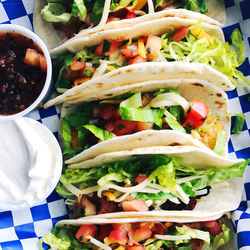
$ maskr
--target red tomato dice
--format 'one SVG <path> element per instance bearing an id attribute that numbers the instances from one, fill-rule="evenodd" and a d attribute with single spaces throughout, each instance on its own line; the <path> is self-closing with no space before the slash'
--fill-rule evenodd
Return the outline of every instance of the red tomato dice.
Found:
<path id="1" fill-rule="evenodd" d="M 163 224 L 159 222 L 160 223 L 154 223 L 154 225 L 151 229 L 153 236 L 156 234 L 164 235 L 165 232 Z"/>
<path id="2" fill-rule="evenodd" d="M 134 180 L 135 182 L 139 184 L 148 178 L 148 177 L 142 174 L 139 174 Z"/>
<path id="3" fill-rule="evenodd" d="M 100 229 L 96 238 L 99 240 L 104 240 L 104 238 L 108 237 L 112 230 L 113 230 L 112 225 L 108 224 L 105 224 L 101 226 Z"/>
<path id="4" fill-rule="evenodd" d="M 200 127 L 204 122 L 209 112 L 209 109 L 207 105 L 197 98 L 195 98 L 191 105 L 190 111 L 186 114 L 186 118 L 184 124 L 185 126 L 186 124 L 188 128 L 189 127 L 193 129 Z"/>
<path id="5" fill-rule="evenodd" d="M 121 204 L 124 211 L 137 211 L 141 212 L 148 211 L 148 206 L 145 201 L 138 199 L 133 199 L 135 200 L 127 201 L 122 201 L 122 203 Z"/>
<path id="6" fill-rule="evenodd" d="M 183 26 L 175 32 L 172 36 L 173 40 L 177 42 L 183 39 L 184 38 L 185 38 L 188 33 L 188 28 L 185 26 Z"/>
<path id="7" fill-rule="evenodd" d="M 127 232 L 131 230 L 131 224 L 129 223 L 116 223 L 112 224 L 112 225 L 115 230 L 118 230 L 127 231 Z"/>
<path id="8" fill-rule="evenodd" d="M 110 131 L 108 132 L 112 132 L 116 127 L 115 120 L 112 120 L 108 122 L 104 127 L 104 129 Z"/>
<path id="9" fill-rule="evenodd" d="M 150 60 L 152 60 L 158 57 L 160 53 L 160 50 L 162 46 L 161 42 L 161 38 L 157 36 L 151 35 L 149 35 L 146 43 L 147 58 Z"/>
<path id="10" fill-rule="evenodd" d="M 147 62 L 147 58 L 144 58 L 138 55 L 139 56 L 137 56 L 134 58 L 129 59 L 128 63 L 129 65 L 134 64 L 145 62 Z"/>
<path id="11" fill-rule="evenodd" d="M 97 47 L 95 51 L 95 55 L 97 56 L 99 56 L 103 55 L 103 44 L 101 44 L 98 46 Z"/>
<path id="12" fill-rule="evenodd" d="M 114 112 L 113 107 L 112 105 L 108 105 L 106 106 L 102 108 L 101 107 L 100 117 L 104 119 L 104 120 L 108 120 L 112 118 L 113 112 Z"/>
<path id="13" fill-rule="evenodd" d="M 123 230 L 112 230 L 109 235 L 109 237 L 111 240 L 116 242 L 120 244 L 121 245 L 125 245 L 127 242 L 127 232 Z"/>
<path id="14" fill-rule="evenodd" d="M 97 229 L 98 228 L 94 225 L 83 224 L 78 230 L 75 235 L 76 238 L 81 242 L 87 243 L 89 240 L 88 236 L 94 237 L 96 233 Z"/>
<path id="15" fill-rule="evenodd" d="M 128 246 L 128 248 L 126 249 L 131 250 L 145 250 L 146 248 L 142 245 L 131 245 L 133 246 Z"/>
<path id="16" fill-rule="evenodd" d="M 130 121 L 119 119 L 115 121 L 116 127 L 113 131 L 114 134 L 118 136 L 125 135 L 125 134 L 129 134 L 133 133 L 136 128 L 138 122 L 136 121 Z"/>
<path id="17" fill-rule="evenodd" d="M 131 10 L 127 8 L 126 7 L 127 14 L 125 15 L 125 19 L 131 19 L 136 17 L 136 15 L 133 10 Z"/>
<path id="18" fill-rule="evenodd" d="M 120 51 L 122 55 L 123 55 L 127 58 L 131 58 L 135 57 L 139 55 L 138 52 L 138 46 L 135 44 L 131 44 L 133 45 L 128 46 Z"/>
<path id="19" fill-rule="evenodd" d="M 152 129 L 153 125 L 153 123 L 141 122 L 139 121 L 137 125 L 137 131 L 140 132 L 138 131 L 148 130 Z"/>
<path id="20" fill-rule="evenodd" d="M 209 221 L 203 222 L 203 224 L 207 229 L 211 235 L 215 236 L 222 232 L 222 228 L 219 223 L 215 220 L 211 221 Z"/>
<path id="21" fill-rule="evenodd" d="M 139 229 L 138 229 L 135 231 L 133 236 L 135 241 L 138 242 L 145 240 L 151 237 L 152 233 L 150 229 L 148 228 L 141 228 Z"/>
<path id="22" fill-rule="evenodd" d="M 71 63 L 70 68 L 72 71 L 76 71 L 81 70 L 85 68 L 85 62 L 84 62 L 73 60 L 72 65 Z"/>

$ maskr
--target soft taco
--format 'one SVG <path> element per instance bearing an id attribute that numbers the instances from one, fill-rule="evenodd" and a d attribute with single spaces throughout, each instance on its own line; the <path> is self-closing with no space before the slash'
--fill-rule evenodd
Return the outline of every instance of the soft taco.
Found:
<path id="1" fill-rule="evenodd" d="M 73 206 L 73 217 L 92 216 L 99 218 L 151 218 L 173 217 L 186 219 L 208 217 L 217 219 L 226 212 L 237 208 L 241 198 L 244 180 L 243 175 L 249 160 L 233 160 L 217 155 L 211 151 L 191 146 L 160 146 L 156 147 L 147 147 L 108 153 L 100 155 L 93 159 L 69 165 L 62 175 L 56 189 L 59 194 L 68 197 L 66 203 Z"/>
<path id="2" fill-rule="evenodd" d="M 210 74 L 217 75 L 219 84 L 224 90 L 233 90 L 236 84 L 241 85 L 250 81 L 239 71 L 236 68 L 244 62 L 244 48 L 240 33 L 237 29 L 232 32 L 232 39 L 236 52 L 231 49 L 228 43 L 224 43 L 224 37 L 221 29 L 216 26 L 205 23 L 199 23 L 195 20 L 174 18 L 162 18 L 148 22 L 140 23 L 129 28 L 120 29 L 109 31 L 105 31 L 84 37 L 80 37 L 67 42 L 53 51 L 55 53 L 67 52 L 57 57 L 55 61 L 55 87 L 59 93 L 67 92 L 65 94 L 46 104 L 46 107 L 62 102 L 68 102 L 76 95 L 85 95 L 98 92 L 104 89 L 111 89 L 112 81 L 116 80 L 117 86 L 122 84 L 125 85 L 134 82 L 156 79 L 169 79 L 175 77 L 178 71 L 180 76 L 185 77 L 198 76 L 204 79 L 208 75 L 208 80 Z M 197 63 L 202 63 L 197 70 L 196 67 Z M 170 67 L 171 62 L 179 62 Z M 72 91 L 66 91 L 73 87 Z M 203 70 L 204 75 L 200 76 Z"/>
<path id="3" fill-rule="evenodd" d="M 84 33 L 87 29 L 94 28 L 105 30 L 133 25 L 137 23 L 155 19 L 163 16 L 162 10 L 174 4 L 178 4 L 178 8 L 184 5 L 184 1 L 177 0 L 171 1 L 158 1 L 156 3 L 151 0 L 149 1 L 140 1 L 134 0 L 122 1 L 104 0 L 81 1 L 67 0 L 53 1 L 39 0 L 35 2 L 33 19 L 35 32 L 41 36 L 47 44 L 50 49 L 58 46 L 63 42 L 79 33 Z M 210 0 L 208 4 L 209 13 L 211 17 L 216 19 L 219 21 L 212 21 L 212 19 L 204 15 L 204 19 L 217 25 L 222 25 L 218 22 L 224 23 L 225 19 L 225 9 L 223 1 Z M 185 5 L 186 9 L 192 10 L 194 11 L 199 9 L 201 13 L 205 13 L 208 11 L 203 1 L 197 1 L 189 0 Z M 196 14 L 192 15 L 188 14 L 189 18 L 196 18 Z M 178 14 L 178 10 L 172 12 Z"/>
<path id="4" fill-rule="evenodd" d="M 204 216 L 203 220 L 197 222 L 197 220 L 187 223 L 180 223 L 182 220 L 175 219 L 172 221 L 166 218 L 159 221 L 152 219 L 148 221 L 143 221 L 142 219 L 110 220 L 87 219 L 83 218 L 76 220 L 65 220 L 58 222 L 51 232 L 44 235 L 40 241 L 40 250 L 44 249 L 42 244 L 45 243 L 55 250 L 80 249 L 101 249 L 110 250 L 114 249 L 125 250 L 151 250 L 156 249 L 176 250 L 187 249 L 185 250 L 218 249 L 235 249 L 235 242 L 232 225 L 226 217 L 222 217 L 217 220 L 212 220 Z"/>
<path id="5" fill-rule="evenodd" d="M 77 104 L 64 104 L 62 108 L 59 132 L 62 147 L 67 158 L 73 155 L 77 155 L 66 162 L 73 163 L 93 158 L 99 154 L 142 147 L 151 146 L 186 145 L 195 146 L 203 148 L 207 147 L 219 154 L 227 155 L 227 143 L 230 133 L 230 119 L 228 116 L 228 102 L 226 94 L 219 88 L 205 80 L 181 79 L 174 80 L 162 80 L 150 81 L 114 88 L 92 96 L 87 96 L 86 99 L 79 99 Z"/>

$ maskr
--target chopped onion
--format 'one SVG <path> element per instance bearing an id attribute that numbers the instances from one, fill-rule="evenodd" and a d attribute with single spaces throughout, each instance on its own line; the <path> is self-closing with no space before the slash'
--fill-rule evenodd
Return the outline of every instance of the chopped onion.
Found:
<path id="1" fill-rule="evenodd" d="M 161 235 L 157 234 L 156 233 L 155 238 L 163 240 L 177 241 L 182 240 L 186 240 L 191 239 L 191 237 L 187 235 Z"/>

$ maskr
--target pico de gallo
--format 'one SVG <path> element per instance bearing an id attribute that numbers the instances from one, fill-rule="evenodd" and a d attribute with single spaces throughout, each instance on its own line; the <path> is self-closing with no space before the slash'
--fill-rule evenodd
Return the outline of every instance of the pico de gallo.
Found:
<path id="1" fill-rule="evenodd" d="M 43 19 L 54 24 L 55 29 L 61 30 L 67 38 L 71 38 L 81 30 L 98 25 L 103 25 L 109 22 L 122 20 L 123 19 L 130 19 L 144 14 L 162 10 L 175 4 L 182 6 L 186 9 L 203 13 L 207 13 L 205 2 L 206 0 L 199 1 L 195 0 L 190 0 L 186 1 L 182 0 L 160 0 L 155 1 L 149 0 L 150 1 L 144 0 L 94 0 L 48 0 L 48 4 L 41 10 L 41 15 Z"/>
<path id="2" fill-rule="evenodd" d="M 55 62 L 55 74 L 58 75 L 55 85 L 56 90 L 60 93 L 64 92 L 68 89 L 88 81 L 93 78 L 100 76 L 109 72 L 128 65 L 146 62 L 154 62 L 177 61 L 205 63 L 219 71 L 228 77 L 233 84 L 241 86 L 247 83 L 250 84 L 250 82 L 237 68 L 245 61 L 244 52 L 244 47 L 241 35 L 237 28 L 232 33 L 231 37 L 233 50 L 228 43 L 223 43 L 216 38 L 209 35 L 199 22 L 191 27 L 183 26 L 171 32 L 165 33 L 161 37 L 153 35 L 128 40 L 121 42 L 114 40 L 104 40 L 101 45 L 85 48 L 75 53 L 67 53 L 59 56 Z"/>
<path id="3" fill-rule="evenodd" d="M 157 130 L 170 129 L 186 133 L 191 133 L 192 136 L 202 142 L 217 153 L 222 155 L 225 145 L 227 136 L 219 116 L 217 117 L 212 116 L 208 107 L 204 102 L 196 97 L 191 103 L 184 99 L 176 89 L 163 88 L 153 92 L 143 93 L 129 92 L 123 95 L 110 99 L 80 104 L 76 113 L 66 115 L 63 119 L 62 126 L 62 135 L 64 139 L 65 149 L 64 154 L 70 156 L 77 154 L 102 141 L 110 140 L 114 137 L 132 134 L 146 130 Z"/>
<path id="4" fill-rule="evenodd" d="M 221 218 L 222 219 L 209 221 L 188 223 L 158 222 L 119 223 L 107 224 L 83 224 L 80 226 L 74 226 L 68 225 L 63 227 L 57 226 L 52 229 L 52 232 L 48 232 L 40 241 L 40 250 L 43 249 L 43 243 L 49 244 L 51 248 L 60 250 L 87 249 L 101 249 L 110 250 L 114 249 L 119 250 L 154 250 L 158 249 L 175 250 L 192 250 L 211 249 L 215 250 L 229 242 L 232 233 L 229 227 L 226 226 L 225 219 Z"/>
<path id="5" fill-rule="evenodd" d="M 84 216 L 117 212 L 141 212 L 171 210 L 193 210 L 201 197 L 209 195 L 211 186 L 216 183 L 220 183 L 234 177 L 242 177 L 249 160 L 226 167 L 213 167 L 206 169 L 198 169 L 191 166 L 182 165 L 182 157 L 173 157 L 171 158 L 164 154 L 158 155 L 135 155 L 130 159 L 100 164 L 99 166 L 88 168 L 69 168 L 65 169 L 55 190 L 61 195 L 67 197 L 66 204 L 73 206 L 73 216 L 76 218 Z"/>

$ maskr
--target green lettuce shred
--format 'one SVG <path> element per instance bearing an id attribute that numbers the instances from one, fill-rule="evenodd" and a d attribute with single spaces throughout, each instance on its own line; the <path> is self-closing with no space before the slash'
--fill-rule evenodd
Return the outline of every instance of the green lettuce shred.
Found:
<path id="1" fill-rule="evenodd" d="M 84 125 L 83 127 L 85 128 L 94 134 L 95 136 L 96 137 L 102 141 L 104 141 L 114 138 L 112 137 L 116 137 L 116 135 L 111 132 L 108 131 L 100 128 L 94 125 Z"/>

